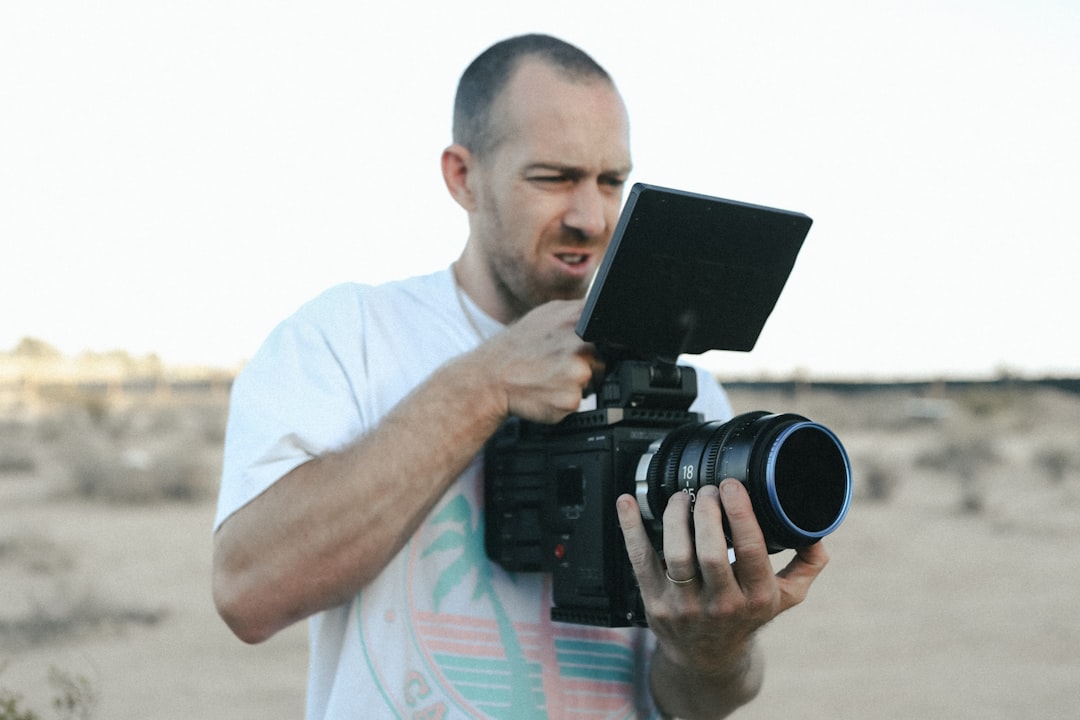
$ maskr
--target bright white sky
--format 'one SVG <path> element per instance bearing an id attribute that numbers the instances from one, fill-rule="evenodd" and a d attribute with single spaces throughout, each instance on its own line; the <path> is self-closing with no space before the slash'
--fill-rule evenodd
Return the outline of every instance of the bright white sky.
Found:
<path id="1" fill-rule="evenodd" d="M 84 349 L 159 353 L 167 362 L 234 364 L 249 356 L 276 322 L 326 286 L 345 280 L 374 282 L 439 268 L 458 256 L 467 232 L 463 214 L 446 194 L 438 168 L 439 153 L 449 141 L 450 110 L 456 79 L 473 56 L 496 40 L 526 31 L 551 32 L 583 46 L 613 74 L 630 108 L 636 180 L 805 212 L 816 221 L 787 287 L 754 352 L 709 354 L 723 376 L 802 371 L 815 376 L 878 377 L 962 374 L 1080 372 L 1080 282 L 1080 4 L 1071 0 L 779 2 L 582 2 L 302 2 L 113 0 L 101 4 L 70 1 L 0 4 L 0 350 L 31 334 L 74 354 Z"/>

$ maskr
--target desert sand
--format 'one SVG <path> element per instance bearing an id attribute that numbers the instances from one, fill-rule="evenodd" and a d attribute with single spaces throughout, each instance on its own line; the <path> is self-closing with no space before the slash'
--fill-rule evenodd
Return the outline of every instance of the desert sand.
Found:
<path id="1" fill-rule="evenodd" d="M 845 524 L 825 542 L 833 560 L 805 602 L 761 631 L 769 665 L 763 694 L 735 717 L 747 720 L 791 716 L 806 720 L 845 718 L 1078 718 L 1080 710 L 1080 395 L 1028 386 L 901 388 L 852 393 L 802 386 L 792 390 L 735 388 L 731 396 L 738 410 L 763 409 L 799 412 L 834 428 L 849 450 L 855 470 L 856 498 Z M 307 655 L 305 626 L 297 624 L 260 646 L 245 646 L 230 634 L 214 613 L 209 592 L 210 536 L 225 408 L 223 396 L 114 403 L 67 398 L 29 408 L 11 408 L 0 421 L 0 697 L 40 716 L 129 720 L 302 718 Z M 65 714 L 53 708 L 54 699 L 72 698 L 75 709 Z"/>

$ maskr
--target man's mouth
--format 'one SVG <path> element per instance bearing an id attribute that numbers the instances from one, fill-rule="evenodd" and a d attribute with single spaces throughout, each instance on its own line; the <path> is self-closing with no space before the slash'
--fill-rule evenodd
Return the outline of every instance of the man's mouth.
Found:
<path id="1" fill-rule="evenodd" d="M 560 253 L 555 256 L 565 264 L 573 266 L 580 265 L 587 262 L 590 256 L 586 254 Z"/>

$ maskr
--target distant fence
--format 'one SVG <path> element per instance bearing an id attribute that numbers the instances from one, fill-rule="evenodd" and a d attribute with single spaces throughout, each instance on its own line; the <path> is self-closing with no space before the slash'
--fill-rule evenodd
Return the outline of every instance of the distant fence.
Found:
<path id="1" fill-rule="evenodd" d="M 227 398 L 234 378 L 232 373 L 224 373 L 189 377 L 147 376 L 128 376 L 120 378 L 71 377 L 59 378 L 37 378 L 28 376 L 0 381 L 0 402 L 6 404 L 35 405 L 68 400 L 97 400 L 121 403 L 129 401 L 150 400 L 201 399 Z"/>
<path id="2" fill-rule="evenodd" d="M 771 390 L 790 393 L 809 390 L 826 391 L 847 394 L 888 391 L 898 391 L 923 395 L 942 394 L 971 389 L 985 388 L 998 389 L 1021 389 L 1050 388 L 1080 395 L 1080 378 L 1072 377 L 1019 378 L 1012 376 L 985 380 L 944 379 L 909 381 L 815 381 L 811 380 L 723 381 L 725 387 L 734 390 Z"/>
<path id="3" fill-rule="evenodd" d="M 119 403 L 142 400 L 227 399 L 232 387 L 235 374 L 224 372 L 204 375 L 172 377 L 162 375 L 113 378 L 75 377 L 58 379 L 28 377 L 0 380 L 0 404 L 34 405 L 65 400 L 96 400 Z M 1001 389 L 1018 389 L 1051 388 L 1080 395 L 1080 378 L 1072 377 L 1023 378 L 1004 377 L 990 380 L 968 380 L 950 379 L 907 381 L 823 381 L 796 379 L 754 381 L 750 380 L 722 381 L 728 390 L 771 391 L 793 394 L 812 390 L 848 394 L 891 391 L 930 396 L 978 388 Z"/>

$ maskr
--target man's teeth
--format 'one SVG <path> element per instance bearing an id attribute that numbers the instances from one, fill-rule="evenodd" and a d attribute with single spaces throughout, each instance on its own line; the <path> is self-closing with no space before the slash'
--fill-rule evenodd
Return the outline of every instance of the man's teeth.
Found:
<path id="1" fill-rule="evenodd" d="M 559 254 L 558 256 L 561 261 L 573 265 L 580 264 L 586 261 L 587 256 L 582 254 Z"/>

